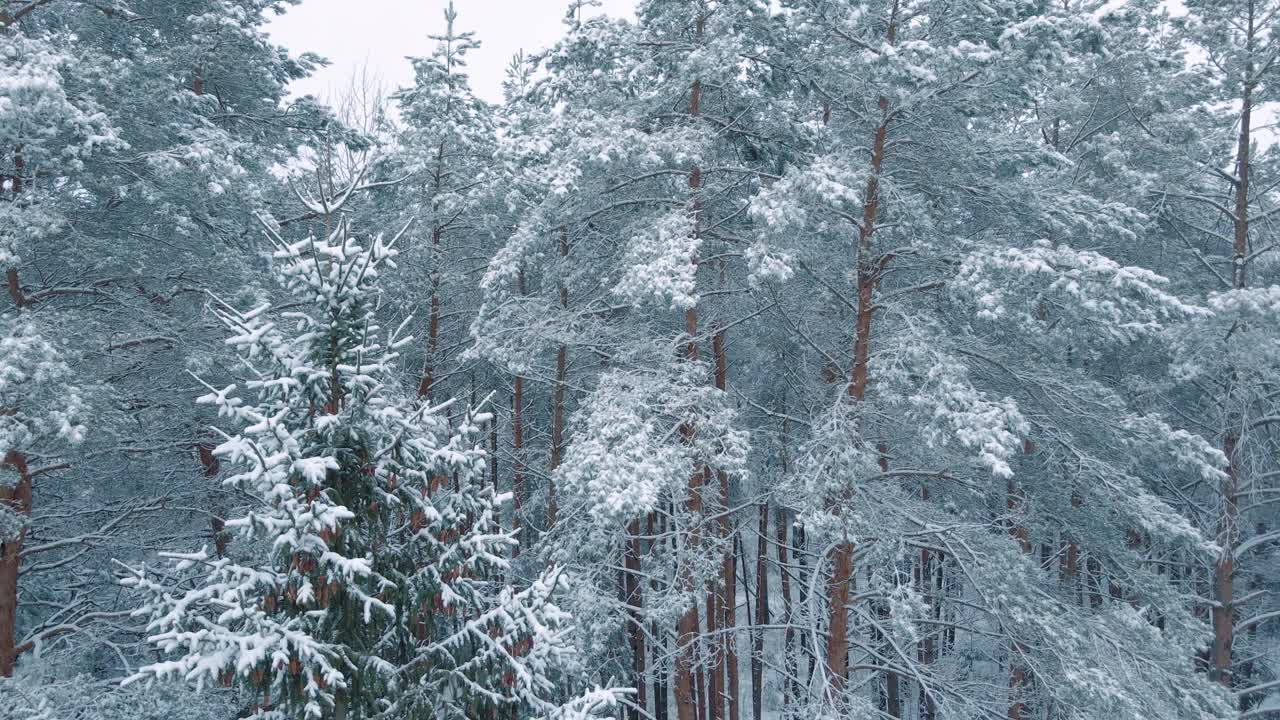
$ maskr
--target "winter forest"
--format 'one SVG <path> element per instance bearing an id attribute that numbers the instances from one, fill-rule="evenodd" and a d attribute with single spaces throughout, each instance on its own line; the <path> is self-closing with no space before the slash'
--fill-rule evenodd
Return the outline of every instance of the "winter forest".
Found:
<path id="1" fill-rule="evenodd" d="M 289 91 L 327 61 L 274 40 L 265 24 L 299 0 L 0 0 L 0 718 L 7 720 L 829 720 L 1280 720 L 1280 148 L 1280 0 L 641 0 L 632 18 L 602 16 L 591 0 L 555 3 L 563 32 L 549 48 L 512 57 L 499 104 L 473 94 L 466 60 L 479 44 L 462 2 L 424 29 L 411 84 L 385 91 L 356 79 L 334 100 Z"/>

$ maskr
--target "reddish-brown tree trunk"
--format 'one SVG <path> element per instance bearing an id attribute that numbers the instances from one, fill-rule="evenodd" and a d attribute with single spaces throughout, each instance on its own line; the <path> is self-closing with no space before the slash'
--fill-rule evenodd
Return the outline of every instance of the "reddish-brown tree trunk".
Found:
<path id="1" fill-rule="evenodd" d="M 693 602 L 678 621 L 677 628 L 678 647 L 675 666 L 677 716 L 679 720 L 693 720 L 701 710 L 700 698 L 694 698 L 694 667 L 699 626 L 697 602 Z M 684 551 L 691 555 L 696 554 L 701 543 L 699 528 L 703 505 L 701 495 L 705 479 L 704 468 L 699 468 L 692 473 L 688 485 L 686 507 L 692 526 L 687 533 Z M 692 233 L 695 240 L 699 237 L 701 214 L 701 170 L 695 163 L 688 172 L 688 185 L 691 201 Z M 698 361 L 697 333 L 698 315 L 696 306 L 685 310 L 686 358 L 692 362 Z M 696 119 L 699 115 L 702 89 L 700 79 L 695 79 L 691 85 L 688 112 L 690 119 Z M 700 13 L 695 21 L 695 45 L 700 44 L 705 27 L 705 16 Z M 681 581 L 685 590 L 691 590 L 693 585 L 691 570 L 685 570 Z M 682 434 L 687 442 L 691 443 L 696 429 L 686 424 L 682 429 Z M 696 266 L 698 261 L 696 257 L 690 261 Z M 700 685 L 702 676 L 699 671 L 697 675 Z"/>
<path id="2" fill-rule="evenodd" d="M 880 208 L 879 183 L 886 151 L 887 131 L 895 113 L 890 112 L 888 98 L 880 97 L 881 121 L 874 131 L 871 152 L 871 174 L 864 193 L 862 221 L 858 229 L 857 264 L 857 294 L 856 329 L 849 395 L 856 404 L 864 399 L 868 382 L 869 354 L 875 289 L 884 264 L 872 260 L 872 241 Z M 839 542 L 831 552 L 832 576 L 828 589 L 829 620 L 826 665 L 828 684 L 834 697 L 842 695 L 847 679 L 849 642 L 847 635 L 848 625 L 847 608 L 854 550 L 852 542 Z M 887 39 L 890 46 L 896 42 L 898 4 L 895 0 L 888 24 Z"/>
<path id="3" fill-rule="evenodd" d="M 722 717 L 727 709 L 728 720 L 740 720 L 740 695 L 735 631 L 736 625 L 736 577 L 733 544 L 727 542 L 730 532 L 729 506 L 730 498 L 730 479 L 725 471 L 717 471 L 721 511 L 718 526 L 720 540 L 725 549 L 721 561 L 721 584 L 718 590 L 716 604 L 718 608 L 721 627 L 714 671 L 719 679 L 717 689 L 721 696 L 720 709 L 721 715 L 713 717 Z M 722 330 L 713 336 L 714 384 L 721 391 L 727 390 L 727 358 L 725 350 L 725 334 Z"/>
<path id="4" fill-rule="evenodd" d="M 1239 540 L 1238 517 L 1238 470 L 1239 418 L 1233 413 L 1228 415 L 1228 427 L 1224 436 L 1223 451 L 1229 461 L 1222 487 L 1222 512 L 1219 520 L 1218 541 L 1222 548 L 1222 554 L 1214 566 L 1212 619 L 1214 636 L 1211 658 L 1211 678 L 1230 688 L 1233 680 L 1232 655 L 1234 640 L 1234 555 Z M 1251 129 L 1253 94 L 1255 89 L 1254 64 L 1249 60 L 1245 65 L 1241 112 L 1237 143 L 1234 216 L 1233 220 L 1233 260 L 1232 279 L 1234 289 L 1246 288 L 1246 261 L 1249 249 L 1249 200 L 1251 173 Z M 1246 50 L 1253 51 L 1256 30 L 1251 7 L 1247 22 Z"/>
<path id="5" fill-rule="evenodd" d="M 677 641 L 678 647 L 675 666 L 675 686 L 678 720 L 694 720 L 700 697 L 694 695 L 694 670 L 699 630 L 698 603 L 694 602 L 679 619 L 677 626 Z M 700 467 L 691 477 L 687 493 L 686 508 L 689 517 L 694 526 L 687 531 L 684 552 L 693 555 L 700 544 L 700 535 L 697 524 L 702 513 L 702 501 L 703 471 Z M 683 571 L 682 582 L 686 590 L 692 588 L 691 570 Z M 702 673 L 697 673 L 700 680 Z M 686 430 L 691 434 L 692 428 Z"/>
<path id="6" fill-rule="evenodd" d="M 1232 683 L 1232 655 L 1234 640 L 1234 554 L 1238 539 L 1238 519 L 1237 438 L 1229 432 L 1223 443 L 1223 449 L 1228 461 L 1227 473 L 1222 486 L 1223 505 L 1218 536 L 1218 541 L 1222 548 L 1222 553 L 1214 567 L 1213 582 L 1214 603 L 1211 612 L 1214 635 L 1211 658 L 1211 678 L 1229 688 Z"/>
<path id="7" fill-rule="evenodd" d="M 211 533 L 217 558 L 225 557 L 226 549 L 231 536 L 225 530 L 225 508 L 217 487 L 208 487 L 207 491 L 209 496 L 211 508 L 211 515 L 210 519 Z M 212 481 L 217 475 L 220 469 L 220 464 L 217 458 L 213 454 L 213 446 L 202 441 L 196 445 L 198 458 L 203 468 L 206 480 Z"/>
<path id="8" fill-rule="evenodd" d="M 26 532 L 25 522 L 13 537 L 0 537 L 0 678 L 12 677 L 16 662 L 16 619 L 18 604 L 18 581 L 21 562 L 21 554 Z M 32 507 L 32 479 L 25 455 L 17 450 L 11 450 L 6 453 L 0 466 L 9 468 L 18 475 L 17 481 L 11 486 L 0 485 L 0 503 L 21 520 L 29 517 Z"/>

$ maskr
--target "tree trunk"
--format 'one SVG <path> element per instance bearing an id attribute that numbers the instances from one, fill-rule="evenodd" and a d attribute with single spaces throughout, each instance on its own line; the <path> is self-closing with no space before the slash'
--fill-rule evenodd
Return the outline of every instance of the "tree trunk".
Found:
<path id="1" fill-rule="evenodd" d="M 780 508 L 776 512 L 775 522 L 776 528 L 776 540 L 783 607 L 783 623 L 786 627 L 784 638 L 784 675 L 782 679 L 783 697 L 782 695 L 783 716 L 786 716 L 788 706 L 794 699 L 798 699 L 799 686 L 796 677 L 798 670 L 793 624 L 795 616 L 792 601 L 791 581 L 788 554 L 788 523 L 785 511 Z M 753 720 L 762 720 L 758 713 Z"/>
<path id="2" fill-rule="evenodd" d="M 675 681 L 677 714 L 678 720 L 695 720 L 698 699 L 694 695 L 694 668 L 699 628 L 698 603 L 694 601 L 680 618 L 677 625 L 677 641 L 678 647 L 675 666 Z M 691 475 L 686 500 L 686 510 L 694 526 L 687 531 L 684 552 L 693 555 L 700 542 L 697 524 L 702 513 L 702 499 L 703 472 L 700 468 Z M 691 570 L 684 569 L 682 583 L 686 591 L 692 589 Z M 692 428 L 687 430 L 691 440 Z"/>
<path id="3" fill-rule="evenodd" d="M 692 611 L 695 634 L 693 640 L 697 651 L 695 655 L 696 659 L 692 672 L 694 683 L 694 698 L 695 720 L 709 720 L 707 713 L 707 699 L 706 674 L 703 667 L 700 637 L 698 633 L 700 627 L 698 604 L 694 603 Z"/>
<path id="4" fill-rule="evenodd" d="M 675 666 L 677 715 L 679 720 L 694 720 L 700 707 L 694 695 L 694 661 L 699 628 L 698 604 L 695 600 L 679 620 L 677 627 L 678 648 Z M 704 468 L 698 468 L 691 475 L 688 485 L 686 506 L 692 527 L 688 530 L 684 550 L 691 555 L 696 553 L 700 545 L 699 525 L 702 512 L 702 487 L 705 481 Z M 701 168 L 695 164 L 688 171 L 688 187 L 690 192 L 693 236 L 695 240 L 699 237 L 701 214 Z M 698 315 L 696 306 L 685 310 L 686 358 L 691 362 L 698 361 L 697 331 Z M 692 83 L 687 114 L 692 121 L 700 116 L 701 82 L 696 78 Z M 695 45 L 700 45 L 705 27 L 705 17 L 700 6 L 695 23 Z M 685 569 L 681 580 L 684 590 L 689 591 L 694 587 L 691 570 Z M 681 429 L 685 442 L 692 442 L 696 428 L 686 424 Z M 690 260 L 696 268 L 699 259 L 695 257 Z"/>
<path id="5" fill-rule="evenodd" d="M 496 408 L 490 421 L 490 474 L 493 491 L 496 497 L 499 491 L 499 470 L 498 447 L 498 414 Z"/>
<path id="6" fill-rule="evenodd" d="M 210 519 L 211 535 L 215 549 L 216 557 L 220 559 L 225 557 L 227 545 L 231 536 L 225 530 L 225 508 L 222 502 L 222 497 L 217 487 L 208 487 L 207 491 L 210 499 L 211 515 Z M 220 464 L 218 460 L 213 454 L 213 446 L 204 442 L 196 444 L 198 458 L 204 470 L 205 480 L 213 480 L 217 475 L 220 469 Z"/>
<path id="7" fill-rule="evenodd" d="M 651 666 L 652 681 L 653 713 L 655 720 L 668 720 L 668 689 L 666 669 L 663 665 L 662 659 L 666 651 L 667 644 L 656 620 L 650 624 L 653 649 L 653 658 Z M 650 538 L 650 548 L 659 541 L 660 532 L 655 532 L 655 514 L 650 511 L 647 521 L 647 532 Z M 650 578 L 650 591 L 656 596 L 660 589 L 656 575 Z M 665 532 L 665 521 L 658 530 Z"/>
<path id="8" fill-rule="evenodd" d="M 1213 594 L 1215 602 L 1211 610 L 1214 636 L 1212 650 L 1211 679 L 1229 688 L 1232 683 L 1232 653 L 1234 638 L 1234 553 L 1238 541 L 1237 468 L 1237 438 L 1229 432 L 1223 442 L 1223 449 L 1228 459 L 1227 475 L 1222 484 L 1223 508 L 1217 540 L 1222 548 L 1222 553 L 1215 565 L 1213 577 Z"/>
<path id="9" fill-rule="evenodd" d="M 722 651 L 722 637 L 719 622 L 722 610 L 723 591 L 719 588 L 712 588 L 706 598 L 706 646 L 708 653 L 707 671 L 708 715 L 709 720 L 724 720 L 724 660 Z"/>
<path id="10" fill-rule="evenodd" d="M 727 712 L 729 720 L 740 720 L 740 683 L 738 661 L 736 627 L 736 615 L 737 585 L 736 568 L 733 548 L 735 543 L 731 540 L 722 561 L 722 569 L 724 592 L 722 603 L 723 614 L 723 629 L 721 651 L 725 660 L 725 670 L 727 674 Z M 720 477 L 721 483 L 722 501 L 727 509 L 728 505 L 728 478 L 722 471 Z M 723 521 L 722 536 L 727 538 L 730 532 L 727 516 Z"/>
<path id="11" fill-rule="evenodd" d="M 16 662 L 16 618 L 18 603 L 18 583 L 22 549 L 26 532 L 25 523 L 12 537 L 0 537 L 0 678 L 12 677 Z M 12 487 L 0 486 L 0 504 L 5 505 L 20 521 L 29 517 L 32 509 L 33 483 L 25 455 L 17 450 L 11 450 L 6 453 L 0 466 L 11 468 L 19 477 Z"/>
<path id="12" fill-rule="evenodd" d="M 768 545 L 768 523 L 769 515 L 767 503 L 759 503 L 758 508 L 758 536 L 756 566 L 755 570 L 757 585 L 755 601 L 755 619 L 752 635 L 752 658 L 751 662 L 753 719 L 760 720 L 763 716 L 763 678 L 764 628 L 769 622 L 767 549 Z"/>
<path id="13" fill-rule="evenodd" d="M 556 525 L 558 510 L 554 472 L 561 464 L 564 444 L 565 392 L 567 380 L 567 346 L 562 343 L 557 350 L 555 385 L 553 389 L 553 405 L 551 435 L 551 474 L 548 479 L 547 495 L 546 522 L 548 532 Z M 560 226 L 559 253 L 563 263 L 569 252 L 568 233 L 566 226 Z M 568 290 L 562 278 L 557 286 L 562 310 L 568 310 Z"/>
<path id="14" fill-rule="evenodd" d="M 933 591 L 935 570 L 932 553 L 927 547 L 920 551 L 917 567 L 916 583 L 919 591 L 931 615 L 935 615 L 934 609 L 940 601 Z M 934 630 L 929 628 L 920 643 L 918 653 L 921 664 L 927 667 L 937 660 L 936 640 L 933 634 Z M 931 695 L 921 686 L 919 696 L 920 720 L 935 720 L 937 713 L 936 705 Z M 921 500 L 927 502 L 929 498 L 928 486 L 921 486 Z"/>
<path id="15" fill-rule="evenodd" d="M 1007 713 L 1009 720 L 1023 720 L 1026 716 L 1026 705 L 1022 698 L 1029 683 L 1029 674 L 1018 658 L 1028 651 L 1025 646 L 1015 640 L 1010 651 L 1010 674 L 1009 685 L 1012 697 Z M 1023 554 L 1030 554 L 1032 550 L 1028 529 L 1018 521 L 1017 516 L 1024 504 L 1021 492 L 1012 479 L 1007 482 L 1007 507 L 1010 512 L 1011 522 L 1009 534 L 1016 539 Z M 1034 443 L 1027 439 L 1024 443 L 1024 453 L 1029 454 L 1034 453 Z"/>
<path id="16" fill-rule="evenodd" d="M 438 349 L 441 306 L 440 297 L 441 273 L 439 269 L 441 232 L 440 228 L 436 227 L 432 230 L 431 239 L 436 266 L 433 270 L 431 280 L 431 293 L 430 297 L 426 357 L 417 393 L 419 397 L 430 400 L 434 381 L 436 354 Z"/>
<path id="17" fill-rule="evenodd" d="M 896 672 L 887 669 L 883 672 L 884 680 L 883 711 L 888 715 L 895 718 L 901 718 L 900 679 Z M 889 473 L 889 450 L 886 442 L 877 442 L 878 465 L 882 473 Z M 881 619 L 887 622 L 889 618 L 889 607 L 886 601 L 877 601 L 877 612 Z M 886 657 L 892 657 L 892 649 L 889 645 L 887 636 L 885 637 L 882 652 Z"/>
<path id="18" fill-rule="evenodd" d="M 630 620 L 629 631 L 632 659 L 633 682 L 637 692 L 636 703 L 639 709 L 631 708 L 630 713 L 632 720 L 640 720 L 647 707 L 645 687 L 646 652 L 641 610 L 642 599 L 640 565 L 639 519 L 628 524 L 625 551 L 625 568 L 624 585 Z"/>
<path id="19" fill-rule="evenodd" d="M 881 97 L 878 102 L 881 113 L 881 121 L 874 131 L 871 151 L 871 175 L 867 182 L 863 200 L 863 217 L 858 229 L 857 264 L 857 309 L 853 364 L 848 392 L 855 404 L 861 403 L 865 396 L 868 380 L 870 338 L 874 308 L 874 291 L 885 261 L 875 262 L 872 258 L 872 240 L 880 207 L 879 182 L 886 150 L 887 129 L 895 114 L 890 112 L 888 97 Z M 828 682 L 834 701 L 842 694 L 847 680 L 848 661 L 847 612 L 854 549 L 852 543 L 844 541 L 837 544 L 832 552 L 832 577 L 828 589 L 829 622 L 826 667 Z M 898 4 L 895 0 L 888 23 L 887 42 L 891 47 L 896 41 Z"/>
<path id="20" fill-rule="evenodd" d="M 1230 412 L 1223 442 L 1223 451 L 1229 461 L 1222 487 L 1222 507 L 1217 538 L 1223 552 L 1215 565 L 1213 576 L 1214 605 L 1212 611 L 1214 637 L 1211 658 L 1211 678 L 1229 688 L 1232 684 L 1232 652 L 1234 641 L 1234 553 L 1239 540 L 1238 515 L 1238 473 L 1239 417 Z M 1251 165 L 1251 125 L 1255 83 L 1253 61 L 1248 59 L 1245 64 L 1241 111 L 1237 145 L 1234 216 L 1233 221 L 1233 257 L 1232 280 L 1234 289 L 1246 288 L 1246 263 L 1249 247 L 1249 201 Z M 1253 52 L 1256 32 L 1251 5 L 1247 21 L 1246 52 Z M 1231 381 L 1235 381 L 1233 369 Z"/>
<path id="21" fill-rule="evenodd" d="M 810 600 L 808 585 L 810 575 L 805 554 L 807 546 L 806 533 L 803 524 L 797 523 L 795 527 L 794 540 L 794 551 L 797 568 L 797 577 L 798 607 L 808 607 Z M 815 645 L 810 633 L 805 632 L 800 634 L 800 645 L 808 660 L 807 671 L 802 682 L 798 682 L 798 686 L 810 687 L 817 669 L 818 655 L 820 651 Z"/>
<path id="22" fill-rule="evenodd" d="M 730 520 L 728 514 L 730 499 L 730 479 L 725 471 L 717 471 L 720 495 L 720 518 L 718 527 L 720 541 L 725 547 L 721 562 L 721 583 L 716 603 L 719 607 L 722 632 L 719 636 L 716 671 L 718 678 L 727 675 L 727 695 L 723 680 L 719 683 L 721 718 L 727 708 L 728 720 L 739 720 L 740 713 L 739 698 L 739 683 L 735 633 L 736 623 L 736 579 L 733 543 L 726 543 L 730 533 Z M 721 329 L 713 338 L 714 380 L 716 388 L 724 392 L 727 388 L 727 359 L 725 349 L 725 333 Z"/>
<path id="23" fill-rule="evenodd" d="M 513 512 L 512 527 L 517 541 L 521 540 L 523 522 L 522 517 L 522 506 L 524 490 L 523 432 L 522 411 L 524 402 L 523 395 L 524 377 L 517 375 L 514 380 L 512 407 L 513 471 L 512 480 Z M 513 557 L 518 557 L 521 549 L 518 543 L 513 549 Z"/>

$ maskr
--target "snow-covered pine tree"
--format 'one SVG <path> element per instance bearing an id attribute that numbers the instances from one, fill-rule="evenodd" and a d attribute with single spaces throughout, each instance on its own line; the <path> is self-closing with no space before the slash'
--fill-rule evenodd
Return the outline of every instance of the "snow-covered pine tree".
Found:
<path id="1" fill-rule="evenodd" d="M 436 44 L 431 55 L 411 58 L 414 69 L 414 83 L 396 94 L 404 126 L 398 140 L 399 150 L 389 162 L 412 178 L 400 188 L 398 212 L 416 218 L 412 247 L 405 254 L 406 265 L 415 271 L 415 286 L 428 288 L 429 297 L 422 299 L 424 353 L 418 395 L 427 399 L 438 393 L 437 383 L 456 371 L 458 347 L 466 337 L 473 311 L 467 301 L 476 282 L 458 250 L 475 253 L 475 244 L 484 241 L 477 199 L 488 186 L 488 167 L 492 153 L 493 133 L 492 108 L 472 93 L 466 69 L 467 55 L 480 47 L 473 33 L 458 29 L 458 13 L 451 2 L 444 11 L 445 31 L 429 37 Z M 416 299 L 421 292 L 407 287 Z M 428 283 L 418 282 L 419 277 L 430 278 Z"/>
<path id="2" fill-rule="evenodd" d="M 569 616 L 552 603 L 561 576 L 552 567 L 519 592 L 501 583 L 505 554 L 514 540 L 495 523 L 498 501 L 484 480 L 485 455 L 476 442 L 482 416 L 471 411 L 446 416 L 449 405 L 421 405 L 398 388 L 393 371 L 399 349 L 410 340 L 394 332 L 384 336 L 376 320 L 379 273 L 394 265 L 395 245 L 379 236 L 362 246 L 339 220 L 331 236 L 287 243 L 272 230 L 276 277 L 292 301 L 278 311 L 265 304 L 245 313 L 217 300 L 213 310 L 232 333 L 228 341 L 243 359 L 251 401 L 242 400 L 233 384 L 200 397 L 236 427 L 213 452 L 238 470 L 227 478 L 250 502 L 226 527 L 241 539 L 232 557 L 216 558 L 206 552 L 168 554 L 177 564 L 160 575 L 146 568 L 133 568 L 125 582 L 147 597 L 137 612 L 150 618 L 151 642 L 171 658 L 143 667 L 129 682 L 174 679 L 197 685 L 236 684 L 252 690 L 254 718 L 475 718 L 517 712 L 538 716 L 577 717 L 613 702 L 614 693 L 599 690 L 559 705 L 554 677 L 570 663 Z"/>
<path id="3" fill-rule="evenodd" d="M 846 401 L 812 381 L 797 400 L 816 411 L 792 474 L 807 535 L 822 542 L 822 572 L 812 582 L 828 601 L 802 609 L 800 622 L 825 630 L 825 677 L 808 676 L 808 708 L 820 713 L 859 712 L 901 716 L 915 706 L 924 717 L 1004 716 L 1021 720 L 1052 711 L 1070 716 L 1221 713 L 1223 698 L 1196 676 L 1186 658 L 1204 637 L 1183 596 L 1165 586 L 1146 553 L 1205 553 L 1208 543 L 1150 489 L 1175 457 L 1184 475 L 1216 474 L 1212 447 L 1128 406 L 1122 389 L 1082 365 L 1114 367 L 1132 347 L 1153 343 L 1162 328 L 1203 311 L 1169 294 L 1166 279 L 1144 268 L 1121 265 L 1093 248 L 1133 240 L 1147 218 L 1110 195 L 1095 196 L 1072 184 L 1072 174 L 1034 124 L 1034 96 L 1060 84 L 1064 59 L 1086 62 L 1099 34 L 1089 12 L 1101 4 L 986 3 L 962 8 L 908 0 L 877 2 L 795 3 L 787 19 L 806 87 L 815 89 L 812 142 L 753 204 L 763 237 L 816 292 L 780 294 L 780 316 L 794 328 L 793 356 L 811 359 L 812 377 L 834 377 Z M 1073 543 L 1091 557 L 1094 593 L 1086 606 L 1060 588 L 1055 553 Z M 1145 691 L 1121 693 L 1115 683 L 1136 653 L 1143 657 Z M 1009 689 L 992 695 L 968 684 L 988 673 L 986 682 Z M 1167 620 L 1140 620 L 1134 608 Z M 832 267 L 833 251 L 850 260 Z"/>
<path id="4" fill-rule="evenodd" d="M 139 628 L 120 605 L 108 558 L 141 559 L 155 538 L 209 533 L 215 523 L 192 506 L 222 514 L 207 498 L 193 450 L 202 411 L 189 401 L 196 387 L 184 370 L 190 362 L 209 371 L 229 356 L 201 309 L 205 289 L 254 285 L 252 212 L 269 203 L 278 187 L 265 172 L 310 120 L 303 112 L 284 118 L 285 83 L 306 73 L 314 58 L 292 58 L 261 32 L 266 16 L 289 5 L 288 1 L 118 0 L 90 3 L 4 1 L 0 6 L 0 266 L 7 290 L 0 296 L 0 336 L 10 339 L 8 359 L 12 368 L 39 368 L 44 348 L 56 348 L 65 372 L 42 374 L 43 389 L 28 381 L 20 394 L 8 393 L 0 404 L 34 414 L 43 398 L 76 395 L 90 430 L 72 451 L 51 432 L 30 435 L 17 447 L 31 469 L 24 540 L 8 545 L 15 571 L 0 580 L 1 605 L 17 605 L 12 613 L 0 612 L 0 637 L 14 636 L 15 656 L 0 662 L 17 668 L 16 687 L 39 685 L 28 697 L 59 698 L 50 683 L 79 684 L 78 672 L 104 677 L 128 665 Z"/>

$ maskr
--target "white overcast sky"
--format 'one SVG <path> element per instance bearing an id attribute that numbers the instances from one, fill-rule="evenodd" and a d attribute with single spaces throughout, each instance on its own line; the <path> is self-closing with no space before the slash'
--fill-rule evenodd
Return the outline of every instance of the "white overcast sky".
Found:
<path id="1" fill-rule="evenodd" d="M 353 74 L 366 66 L 389 91 L 412 82 L 412 69 L 405 57 L 429 55 L 434 44 L 427 35 L 443 33 L 445 0 L 305 0 L 267 26 L 272 38 L 295 55 L 309 50 L 327 58 L 332 64 L 293 86 L 294 94 L 313 94 L 325 100 L 348 85 Z M 513 54 L 522 49 L 529 52 L 551 45 L 564 31 L 563 19 L 569 0 L 455 0 L 459 31 L 475 31 L 482 47 L 469 55 L 467 68 L 476 94 L 489 101 L 500 101 L 503 72 Z M 632 17 L 636 0 L 604 0 L 602 7 L 593 9 L 594 13 L 605 12 L 616 17 Z"/>

